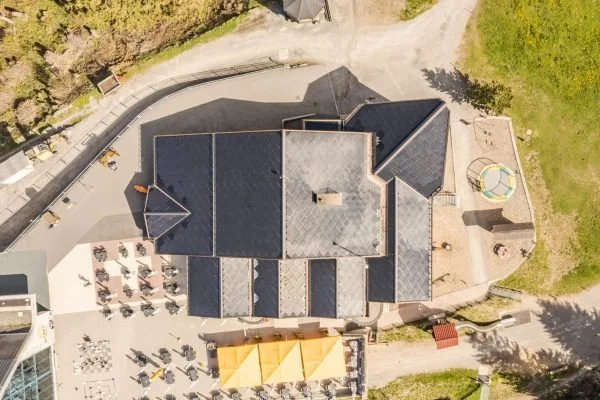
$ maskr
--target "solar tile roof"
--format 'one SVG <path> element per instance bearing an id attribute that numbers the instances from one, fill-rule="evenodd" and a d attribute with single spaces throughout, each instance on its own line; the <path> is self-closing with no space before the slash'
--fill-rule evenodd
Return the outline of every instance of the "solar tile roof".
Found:
<path id="1" fill-rule="evenodd" d="M 310 276 L 310 316 L 336 318 L 336 281 L 337 271 L 335 259 L 323 259 L 319 260 L 309 260 Z"/>
<path id="2" fill-rule="evenodd" d="M 148 236 L 152 238 L 158 238 L 167 232 L 173 227 L 184 219 L 190 214 L 187 213 L 173 213 L 169 214 L 146 214 L 146 224 L 148 232 Z"/>
<path id="3" fill-rule="evenodd" d="M 189 257 L 189 287 L 190 315 L 209 317 L 236 317 L 252 315 L 273 318 L 312 316 L 334 318 L 346 318 L 366 315 L 366 285 L 369 301 L 398 302 L 430 300 L 431 294 L 431 196 L 442 186 L 445 166 L 449 111 L 439 99 L 408 102 L 364 104 L 341 124 L 336 120 L 303 120 L 305 131 L 276 131 L 181 135 L 155 137 L 155 185 L 148 194 L 145 213 L 148 236 L 155 238 L 157 253 L 190 255 L 207 257 Z M 335 193 L 340 204 L 326 204 L 315 201 L 321 193 Z M 386 212 L 386 254 L 381 256 L 382 241 L 381 212 Z M 372 168 L 388 184 L 385 193 L 381 181 L 372 175 Z M 382 209 L 381 195 L 387 195 L 387 209 Z M 371 150 L 376 141 L 370 132 L 376 133 L 378 145 Z"/>
<path id="4" fill-rule="evenodd" d="M 279 266 L 277 260 L 255 260 L 254 263 L 253 289 L 254 293 L 253 299 L 254 305 L 254 315 L 269 318 L 279 318 Z"/>
<path id="5" fill-rule="evenodd" d="M 385 257 L 373 257 L 367 259 L 369 267 L 368 272 L 368 295 L 369 301 L 382 302 L 395 302 L 396 294 L 395 286 L 396 266 L 395 235 L 396 215 L 395 211 L 396 197 L 396 184 L 394 179 L 387 184 L 386 193 L 387 198 L 386 229 L 386 253 Z"/>
<path id="6" fill-rule="evenodd" d="M 159 187 L 188 210 L 191 214 L 182 223 L 178 224 L 155 242 L 156 252 L 163 254 L 196 255 L 213 256 L 213 175 L 212 171 L 213 157 L 212 135 L 179 135 L 177 136 L 155 136 L 155 185 Z"/>
<path id="7" fill-rule="evenodd" d="M 215 134 L 215 237 L 216 255 L 238 257 L 252 257 L 279 258 L 282 253 L 282 196 L 281 135 L 279 131 L 270 133 Z"/>
<path id="8" fill-rule="evenodd" d="M 443 102 L 439 99 L 420 100 L 397 102 L 364 104 L 358 107 L 344 122 L 344 131 L 372 132 L 376 134 L 378 142 L 376 148 L 375 169 L 436 110 Z"/>
<path id="9" fill-rule="evenodd" d="M 376 170 L 377 175 L 387 181 L 398 177 L 408 184 L 423 196 L 429 197 L 442 187 L 444 175 L 449 121 L 449 109 L 444 106 L 437 111 L 430 119 L 403 144 L 399 152 L 393 156 Z"/>
<path id="10" fill-rule="evenodd" d="M 387 254 L 384 258 L 368 258 L 369 268 L 368 275 L 369 292 L 368 296 L 370 301 L 388 302 L 392 303 L 431 300 L 431 204 L 429 199 L 422 196 L 408 185 L 396 177 L 388 185 L 387 246 Z"/>
<path id="11" fill-rule="evenodd" d="M 423 197 L 400 179 L 396 178 L 396 202 L 395 206 L 396 218 L 395 234 L 396 242 L 396 302 L 419 301 L 431 300 L 431 207 L 430 200 Z"/>
<path id="12" fill-rule="evenodd" d="M 198 257 L 188 257 L 188 301 L 189 315 L 205 317 L 221 318 L 221 281 L 220 258 Z"/>
<path id="13" fill-rule="evenodd" d="M 197 134 L 155 137 L 155 184 L 157 188 L 148 194 L 146 214 L 157 212 L 189 211 L 189 217 L 151 217 L 147 222 L 150 237 L 160 237 L 156 242 L 157 253 L 208 256 L 258 257 L 277 258 L 282 255 L 282 231 L 281 132 L 255 132 L 230 134 Z"/>

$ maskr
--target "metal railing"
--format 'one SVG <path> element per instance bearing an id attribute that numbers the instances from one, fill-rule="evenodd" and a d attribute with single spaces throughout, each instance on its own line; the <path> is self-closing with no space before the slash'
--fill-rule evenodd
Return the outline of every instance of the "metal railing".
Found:
<path id="1" fill-rule="evenodd" d="M 44 214 L 56 204 L 59 199 L 63 198 L 66 194 L 97 161 L 99 156 L 115 144 L 127 130 L 131 128 L 145 113 L 173 96 L 205 84 L 239 76 L 284 67 L 279 63 L 270 59 L 264 62 L 242 65 L 173 77 L 147 86 L 123 99 L 83 136 L 73 148 L 57 161 L 51 169 L 54 173 L 46 172 L 33 184 L 41 190 L 57 178 L 66 167 L 89 149 L 90 144 L 96 143 L 93 139 L 98 137 L 110 130 L 116 130 L 115 135 L 106 143 L 68 184 L 62 191 L 55 196 L 50 203 L 39 212 L 35 218 L 29 219 L 29 223 L 21 232 L 2 252 L 9 252 L 34 227 Z M 8 209 L 15 203 L 12 203 L 3 210 L 12 214 L 0 222 L 2 224 L 18 213 L 28 201 L 35 201 L 35 198 L 31 199 L 26 193 L 19 193 L 19 198 L 26 200 L 15 210 Z M 136 113 L 131 113 L 131 108 L 143 106 L 146 102 L 150 103 Z M 167 91 L 172 88 L 171 92 L 153 99 L 161 91 Z M 123 126 L 124 122 L 121 118 L 127 119 L 128 112 L 132 114 L 130 120 Z M 38 185 L 38 181 L 43 177 L 45 177 L 43 182 Z M 75 150 L 77 154 L 70 154 Z"/>

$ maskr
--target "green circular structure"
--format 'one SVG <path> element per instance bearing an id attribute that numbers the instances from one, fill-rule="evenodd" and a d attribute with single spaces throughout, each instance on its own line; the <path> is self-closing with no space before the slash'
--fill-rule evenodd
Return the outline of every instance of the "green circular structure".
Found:
<path id="1" fill-rule="evenodd" d="M 504 164 L 491 164 L 484 167 L 479 175 L 479 185 L 482 196 L 492 202 L 502 202 L 508 200 L 514 193 L 517 187 L 517 182 L 515 173 Z"/>

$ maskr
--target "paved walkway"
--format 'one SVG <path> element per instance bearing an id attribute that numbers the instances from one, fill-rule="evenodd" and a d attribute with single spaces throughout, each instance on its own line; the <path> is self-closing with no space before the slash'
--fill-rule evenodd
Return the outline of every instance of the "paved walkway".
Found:
<path id="1" fill-rule="evenodd" d="M 182 75 L 263 60 L 267 57 L 279 58 L 280 50 L 285 50 L 288 55 L 283 61 L 298 60 L 314 61 L 328 66 L 346 65 L 362 80 L 369 80 L 374 85 L 387 88 L 381 95 L 394 99 L 433 97 L 440 95 L 428 87 L 423 78 L 421 68 L 448 67 L 454 61 L 470 11 L 477 0 L 444 0 L 431 10 L 410 22 L 383 26 L 365 26 L 360 23 L 360 16 L 354 15 L 353 0 L 337 0 L 332 2 L 333 23 L 311 24 L 295 24 L 285 21 L 281 15 L 266 13 L 258 28 L 227 36 L 206 45 L 196 47 L 131 79 L 116 91 L 99 102 L 96 113 L 71 129 L 73 137 L 83 137 L 105 118 L 105 114 L 115 107 L 120 105 L 122 100 L 151 84 Z M 82 157 L 66 157 L 62 160 L 51 160 L 38 166 L 35 171 L 18 184 L 0 189 L 0 214 L 4 218 L 26 203 L 25 207 L 36 208 L 24 216 L 11 218 L 7 229 L 17 230 L 35 214 L 44 209 L 40 202 L 30 201 L 29 197 L 46 199 L 56 194 L 46 188 L 60 186 L 51 181 L 45 183 L 44 189 L 36 193 L 36 182 L 50 180 L 57 174 L 51 173 L 58 168 L 68 170 L 71 178 L 86 165 Z M 108 142 L 103 134 L 93 142 L 99 144 Z M 6 247 L 6 240 L 0 240 L 0 249 Z"/>
<path id="2" fill-rule="evenodd" d="M 494 334 L 478 335 L 472 340 L 465 336 L 461 337 L 459 346 L 437 350 L 433 340 L 420 343 L 398 343 L 375 345 L 368 348 L 369 386 L 381 387 L 398 376 L 436 371 L 459 367 L 476 368 L 482 364 L 494 366 L 517 366 L 517 368 L 527 368 L 534 363 L 541 365 L 561 364 L 570 359 L 580 360 L 585 363 L 597 363 L 599 359 L 600 311 L 596 308 L 600 297 L 600 284 L 576 295 L 552 299 L 541 299 L 531 296 L 524 296 L 520 306 L 522 310 L 530 309 L 532 314 L 532 321 L 528 324 L 500 329 Z"/>

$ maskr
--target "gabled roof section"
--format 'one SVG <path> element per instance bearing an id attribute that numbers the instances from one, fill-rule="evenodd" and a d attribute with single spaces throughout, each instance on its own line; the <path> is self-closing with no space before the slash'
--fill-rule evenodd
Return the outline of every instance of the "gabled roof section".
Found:
<path id="1" fill-rule="evenodd" d="M 166 214 L 150 213 L 145 214 L 145 216 L 148 237 L 153 238 L 158 238 L 165 234 L 173 227 L 186 218 L 190 213 L 170 213 Z"/>
<path id="2" fill-rule="evenodd" d="M 156 239 L 161 237 L 176 225 L 185 219 L 190 214 L 188 210 L 161 189 L 155 186 L 151 185 L 147 194 L 144 214 L 148 238 Z"/>
<path id="3" fill-rule="evenodd" d="M 397 150 L 393 153 L 375 170 L 376 174 L 386 181 L 397 177 L 409 185 L 424 197 L 430 197 L 438 191 L 443 184 L 448 136 L 449 118 L 449 111 L 446 105 L 442 106 L 400 145 Z"/>
<path id="4" fill-rule="evenodd" d="M 188 305 L 189 315 L 203 317 L 221 318 L 221 267 L 219 258 L 199 257 L 188 257 Z"/>
<path id="5" fill-rule="evenodd" d="M 325 5 L 325 0 L 284 0 L 283 8 L 287 15 L 296 20 L 300 21 L 304 20 L 313 19 L 318 15 Z"/>
<path id="6" fill-rule="evenodd" d="M 174 227 L 166 234 L 155 241 L 156 253 L 163 254 L 194 255 L 213 256 L 213 142 L 212 135 L 206 134 L 200 135 L 180 135 L 160 136 L 154 137 L 154 151 L 155 155 L 154 174 L 154 184 L 162 189 L 180 204 L 191 212 L 187 219 Z"/>
<path id="7" fill-rule="evenodd" d="M 424 100 L 362 104 L 344 122 L 344 131 L 373 132 L 377 138 L 374 168 L 377 169 L 396 149 L 444 103 L 439 99 L 428 99 Z"/>
<path id="8" fill-rule="evenodd" d="M 395 231 L 396 271 L 396 302 L 426 301 L 431 299 L 431 208 L 430 199 L 423 197 L 407 184 L 396 178 Z"/>
<path id="9" fill-rule="evenodd" d="M 423 196 L 398 178 L 394 178 L 388 185 L 387 244 L 387 256 L 380 258 L 368 258 L 369 269 L 368 273 L 369 301 L 394 303 L 431 300 L 431 200 Z"/>
<path id="10" fill-rule="evenodd" d="M 396 193 L 396 180 L 392 180 L 387 184 L 386 235 L 386 253 L 384 257 L 376 257 L 367 259 L 369 267 L 368 272 L 368 301 L 394 303 L 396 298 L 395 279 L 396 274 L 395 243 L 395 231 L 396 219 L 395 215 Z"/>

